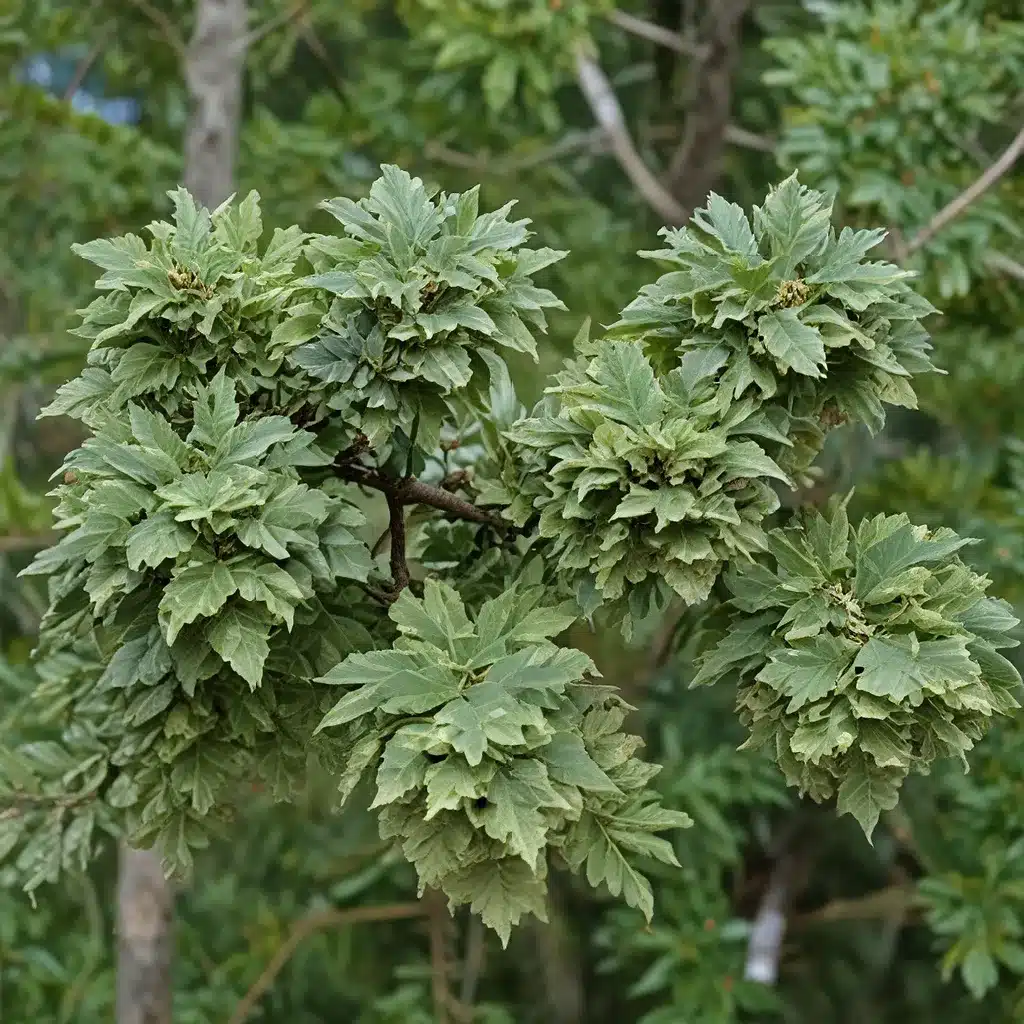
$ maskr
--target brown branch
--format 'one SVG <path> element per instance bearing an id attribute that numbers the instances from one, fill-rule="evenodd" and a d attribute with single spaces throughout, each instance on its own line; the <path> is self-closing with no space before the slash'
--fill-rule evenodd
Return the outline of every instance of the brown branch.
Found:
<path id="1" fill-rule="evenodd" d="M 333 927 L 341 927 L 362 923 L 399 920 L 421 917 L 427 912 L 422 902 L 379 906 L 368 906 L 343 909 L 332 908 L 312 913 L 295 924 L 284 942 L 263 971 L 238 1004 L 228 1024 L 244 1024 L 261 999 L 272 986 L 275 979 L 299 946 L 307 937 L 318 931 Z"/>
<path id="2" fill-rule="evenodd" d="M 690 214 L 660 183 L 639 155 L 631 138 L 621 106 L 608 79 L 596 61 L 587 56 L 581 47 L 576 54 L 578 84 L 598 124 L 607 136 L 612 151 L 627 176 L 648 204 L 669 224 L 683 224 Z"/>
<path id="3" fill-rule="evenodd" d="M 37 551 L 47 547 L 59 540 L 59 535 L 53 531 L 32 535 L 14 535 L 0 536 L 0 554 L 12 553 L 28 551 Z"/>
<path id="4" fill-rule="evenodd" d="M 622 30 L 680 53 L 698 58 L 702 58 L 707 48 L 701 46 L 668 29 L 617 9 L 613 9 L 607 15 L 608 20 Z"/>
<path id="5" fill-rule="evenodd" d="M 667 185 L 686 207 L 692 209 L 704 201 L 720 176 L 731 115 L 734 68 L 739 60 L 741 28 L 750 0 L 721 0 L 709 7 L 706 33 L 707 44 L 701 59 L 694 64 L 691 75 L 690 99 L 683 138 L 672 158 L 667 176 Z"/>
<path id="6" fill-rule="evenodd" d="M 512 176 L 587 149 L 601 154 L 611 150 L 610 140 L 603 129 L 596 128 L 585 132 L 571 132 L 560 140 L 535 152 L 519 156 L 511 154 L 491 158 L 485 154 L 472 154 L 453 149 L 440 141 L 430 140 L 424 146 L 424 156 L 428 159 L 466 170 L 498 176 Z M 731 124 L 726 130 L 725 137 L 729 144 L 762 152 L 774 152 L 775 140 Z M 649 135 L 651 139 L 677 139 L 679 127 L 666 125 L 652 129 Z"/>
<path id="7" fill-rule="evenodd" d="M 415 504 L 428 505 L 446 513 L 452 517 L 488 525 L 505 532 L 511 531 L 512 526 L 498 517 L 476 506 L 453 492 L 410 478 L 399 480 L 387 476 L 379 471 L 353 462 L 340 461 L 335 463 L 335 472 L 341 479 L 380 491 L 386 495 L 392 494 L 402 505 Z"/>
<path id="8" fill-rule="evenodd" d="M 410 577 L 406 552 L 406 530 L 404 505 L 398 490 L 388 489 L 385 493 L 389 514 L 390 550 L 390 565 L 392 577 L 392 594 L 395 599 L 409 583 Z"/>
<path id="9" fill-rule="evenodd" d="M 1024 265 L 1001 253 L 993 251 L 986 254 L 984 261 L 990 268 L 998 273 L 1002 273 L 1019 281 L 1024 281 Z"/>
<path id="10" fill-rule="evenodd" d="M 478 983 L 484 967 L 486 947 L 484 926 L 479 916 L 471 913 L 468 917 L 466 929 L 466 943 L 462 971 L 460 993 L 460 1003 L 467 1017 L 471 1020 L 473 1015 L 473 1006 L 475 1002 Z"/>
<path id="11" fill-rule="evenodd" d="M 299 0 L 292 7 L 267 20 L 264 24 L 251 31 L 236 45 L 244 51 L 253 46 L 269 35 L 293 21 L 302 20 L 309 12 L 310 0 Z"/>
<path id="12" fill-rule="evenodd" d="M 430 946 L 432 993 L 436 1024 L 449 1024 L 450 1018 L 449 1012 L 454 1001 L 449 988 L 448 934 L 451 923 L 443 895 L 437 890 L 427 894 Z"/>
<path id="13" fill-rule="evenodd" d="M 82 85 L 85 78 L 103 52 L 112 30 L 108 27 L 101 32 L 99 38 L 83 57 L 76 67 L 71 79 L 63 95 L 64 101 L 68 102 L 72 100 L 74 96 Z"/>
<path id="14" fill-rule="evenodd" d="M 817 923 L 860 920 L 893 919 L 906 919 L 916 908 L 916 894 L 913 887 L 905 885 L 893 885 L 853 899 L 836 899 L 814 910 L 796 916 L 793 921 L 794 927 Z"/>
<path id="15" fill-rule="evenodd" d="M 170 47 L 183 62 L 186 58 L 186 46 L 183 39 L 168 16 L 149 2 L 149 0 L 128 0 L 132 4 L 147 16 L 161 31 Z"/>
<path id="16" fill-rule="evenodd" d="M 907 254 L 912 253 L 923 246 L 952 221 L 959 216 L 1011 169 L 1024 151 L 1024 127 L 1022 127 L 1005 151 L 986 170 L 979 178 L 936 214 L 928 224 L 914 235 L 906 245 Z"/>

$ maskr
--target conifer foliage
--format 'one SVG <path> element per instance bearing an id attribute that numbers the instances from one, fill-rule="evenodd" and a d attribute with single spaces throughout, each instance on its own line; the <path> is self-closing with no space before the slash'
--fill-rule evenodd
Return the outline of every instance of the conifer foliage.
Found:
<path id="1" fill-rule="evenodd" d="M 527 247 L 528 222 L 509 219 L 511 205 L 481 215 L 476 192 L 437 195 L 397 167 L 386 167 L 364 201 L 329 200 L 341 235 L 277 231 L 265 246 L 256 194 L 209 213 L 178 189 L 173 223 L 77 248 L 104 272 L 77 332 L 93 342 L 87 366 L 46 411 L 79 417 L 91 434 L 59 470 L 57 525 L 66 534 L 26 571 L 49 576 L 50 602 L 36 655 L 56 715 L 66 725 L 62 747 L 24 752 L 32 768 L 8 797 L 26 812 L 0 821 L 0 849 L 14 851 L 30 889 L 89 856 L 97 828 L 161 847 L 169 868 L 184 869 L 254 774 L 287 799 L 315 759 L 337 778 L 342 801 L 367 790 L 384 839 L 395 840 L 426 886 L 470 907 L 504 938 L 525 913 L 544 917 L 548 867 L 566 866 L 651 916 L 652 898 L 641 859 L 677 863 L 668 835 L 690 819 L 660 804 L 648 785 L 659 769 L 635 757 L 641 741 L 623 731 L 628 707 L 585 654 L 554 641 L 580 619 L 634 626 L 674 597 L 726 618 L 725 636 L 705 654 L 696 683 L 736 684 L 740 718 L 798 788 L 854 814 L 869 834 L 908 772 L 967 751 L 995 716 L 1013 711 L 1019 676 L 999 652 L 1016 620 L 959 557 L 966 540 L 886 515 L 850 527 L 843 504 L 772 529 L 781 491 L 806 481 L 828 430 L 852 419 L 878 430 L 888 404 L 914 406 L 913 375 L 933 370 L 921 318 L 931 311 L 895 264 L 868 258 L 884 232 L 831 229 L 829 203 L 790 177 L 748 215 L 716 195 L 652 257 L 673 268 L 639 295 L 602 338 L 579 334 L 577 350 L 533 412 L 521 412 L 501 350 L 536 355 L 536 335 L 559 300 L 531 278 L 565 253 Z M 464 468 L 439 480 L 432 470 L 460 431 L 478 440 Z M 472 528 L 458 562 L 422 557 L 452 523 Z M 365 534 L 369 498 L 385 499 L 389 530 L 377 543 Z M 720 608 L 713 597 L 720 578 L 732 597 Z"/>

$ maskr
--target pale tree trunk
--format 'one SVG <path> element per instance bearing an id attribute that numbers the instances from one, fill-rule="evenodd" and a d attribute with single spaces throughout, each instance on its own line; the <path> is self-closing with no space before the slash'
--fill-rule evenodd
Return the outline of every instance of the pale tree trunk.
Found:
<path id="1" fill-rule="evenodd" d="M 241 107 L 247 21 L 246 0 L 197 0 L 195 26 L 185 59 L 185 76 L 192 104 L 185 140 L 184 183 L 200 203 L 213 209 L 232 193 Z M 158 851 L 133 850 L 122 844 L 119 862 L 118 903 L 118 933 L 117 1024 L 172 1024 L 171 960 L 172 950 L 173 895 L 171 885 L 164 876 Z"/>

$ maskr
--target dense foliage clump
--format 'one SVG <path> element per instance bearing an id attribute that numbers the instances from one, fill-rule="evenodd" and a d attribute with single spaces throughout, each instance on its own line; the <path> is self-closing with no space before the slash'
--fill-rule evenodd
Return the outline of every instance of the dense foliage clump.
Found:
<path id="1" fill-rule="evenodd" d="M 843 504 L 835 504 L 828 514 L 808 513 L 797 525 L 771 534 L 769 558 L 727 571 L 730 621 L 723 638 L 704 658 L 693 684 L 737 678 L 739 719 L 750 729 L 749 748 L 769 747 L 790 783 L 820 801 L 837 793 L 839 810 L 853 814 L 870 835 L 881 812 L 895 806 L 900 785 L 910 771 L 927 771 L 934 759 L 964 756 L 990 727 L 994 716 L 1008 715 L 1018 708 L 1019 673 L 997 650 L 1018 645 L 1011 633 L 1019 622 L 1006 602 L 985 595 L 989 580 L 971 571 L 956 554 L 969 542 L 944 527 L 934 531 L 912 525 L 906 515 L 876 516 L 851 529 Z"/>

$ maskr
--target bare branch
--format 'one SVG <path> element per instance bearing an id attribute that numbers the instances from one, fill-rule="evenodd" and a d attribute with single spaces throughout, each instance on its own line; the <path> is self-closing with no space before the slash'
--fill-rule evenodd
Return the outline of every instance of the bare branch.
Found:
<path id="1" fill-rule="evenodd" d="M 427 895 L 430 947 L 432 994 L 434 1006 L 434 1017 L 437 1024 L 449 1024 L 450 1013 L 454 1000 L 449 988 L 449 966 L 448 949 L 451 921 L 443 895 L 438 891 L 431 891 Z"/>
<path id="2" fill-rule="evenodd" d="M 303 19 L 309 12 L 310 0 L 298 0 L 290 8 L 269 19 L 262 25 L 251 31 L 236 45 L 244 52 L 278 29 L 283 27 L 292 22 Z"/>
<path id="3" fill-rule="evenodd" d="M 101 30 L 99 36 L 94 44 L 85 54 L 76 67 L 71 79 L 63 94 L 63 100 L 71 101 L 82 85 L 84 80 L 93 66 L 102 54 L 111 34 L 111 28 L 109 25 Z M 97 5 L 95 0 L 90 9 L 91 14 Z"/>
<path id="4" fill-rule="evenodd" d="M 187 52 L 185 75 L 192 106 L 186 131 L 185 148 L 185 186 L 205 206 L 215 208 L 234 191 L 234 170 L 241 113 L 242 77 L 245 55 L 243 44 L 246 37 L 247 8 L 246 0 L 203 0 L 197 5 L 195 27 Z"/>
<path id="5" fill-rule="evenodd" d="M 399 480 L 385 475 L 374 469 L 357 463 L 341 461 L 335 463 L 335 473 L 343 479 L 393 496 L 402 504 L 424 504 L 442 511 L 455 518 L 489 525 L 501 531 L 511 531 L 512 525 L 450 491 L 410 478 Z"/>
<path id="6" fill-rule="evenodd" d="M 151 850 L 136 850 L 121 842 L 119 850 L 117 901 L 117 928 L 118 942 L 116 1016 L 117 1024 L 172 1024 L 172 989 L 171 982 L 173 895 L 171 887 L 164 875 L 159 853 Z"/>
<path id="7" fill-rule="evenodd" d="M 471 913 L 468 917 L 466 929 L 466 938 L 459 1000 L 464 1011 L 471 1019 L 473 1006 L 475 1002 L 478 983 L 484 967 L 486 947 L 484 926 L 479 916 Z"/>
<path id="8" fill-rule="evenodd" d="M 128 0 L 132 4 L 147 16 L 161 31 L 166 41 L 179 58 L 183 61 L 186 59 L 186 47 L 185 42 L 168 16 L 147 0 Z"/>
<path id="9" fill-rule="evenodd" d="M 776 982 L 786 924 L 785 908 L 789 898 L 789 873 L 787 858 L 783 858 L 775 865 L 750 933 L 744 973 L 745 979 L 772 986 Z"/>
<path id="10" fill-rule="evenodd" d="M 424 156 L 430 160 L 478 173 L 499 176 L 512 176 L 587 149 L 599 153 L 611 150 L 611 144 L 603 129 L 596 128 L 585 132 L 576 131 L 568 133 L 561 139 L 532 153 L 508 154 L 492 158 L 488 155 L 467 153 L 452 149 L 440 141 L 429 140 L 424 147 Z M 774 152 L 775 140 L 731 124 L 726 130 L 725 140 L 732 145 L 764 152 Z M 651 128 L 650 139 L 677 139 L 678 125 Z"/>
<path id="11" fill-rule="evenodd" d="M 992 270 L 1003 273 L 1020 281 L 1024 281 L 1024 265 L 1001 253 L 993 251 L 986 254 L 985 261 Z"/>
<path id="12" fill-rule="evenodd" d="M 59 540 L 59 536 L 56 532 L 50 531 L 44 533 L 29 535 L 16 535 L 0 536 L 0 554 L 42 550 Z"/>
<path id="13" fill-rule="evenodd" d="M 1024 125 L 1007 148 L 986 170 L 980 177 L 935 215 L 930 222 L 910 239 L 906 247 L 907 253 L 913 253 L 929 242 L 935 235 L 961 214 L 1011 169 L 1024 151 Z"/>
<path id="14" fill-rule="evenodd" d="M 333 927 L 342 927 L 360 923 L 401 920 L 425 916 L 426 908 L 422 902 L 379 906 L 367 906 L 344 909 L 332 908 L 312 913 L 295 924 L 285 941 L 270 962 L 240 1001 L 230 1019 L 229 1024 L 244 1024 L 300 944 L 309 936 L 318 931 Z"/>
<path id="15" fill-rule="evenodd" d="M 680 53 L 701 59 L 706 51 L 706 47 L 701 46 L 666 28 L 614 8 L 607 16 L 608 20 L 622 30 Z"/>
<path id="16" fill-rule="evenodd" d="M 795 917 L 793 922 L 794 926 L 826 922 L 887 919 L 904 920 L 916 909 L 917 897 L 912 885 L 893 885 L 853 899 L 836 899 L 814 910 Z"/>
<path id="17" fill-rule="evenodd" d="M 594 115 L 595 119 L 608 138 L 612 151 L 630 180 L 650 206 L 669 224 L 683 224 L 690 213 L 663 187 L 638 154 L 628 129 L 621 107 L 609 81 L 596 61 L 587 56 L 582 49 L 577 49 L 577 79 L 583 94 Z"/>

